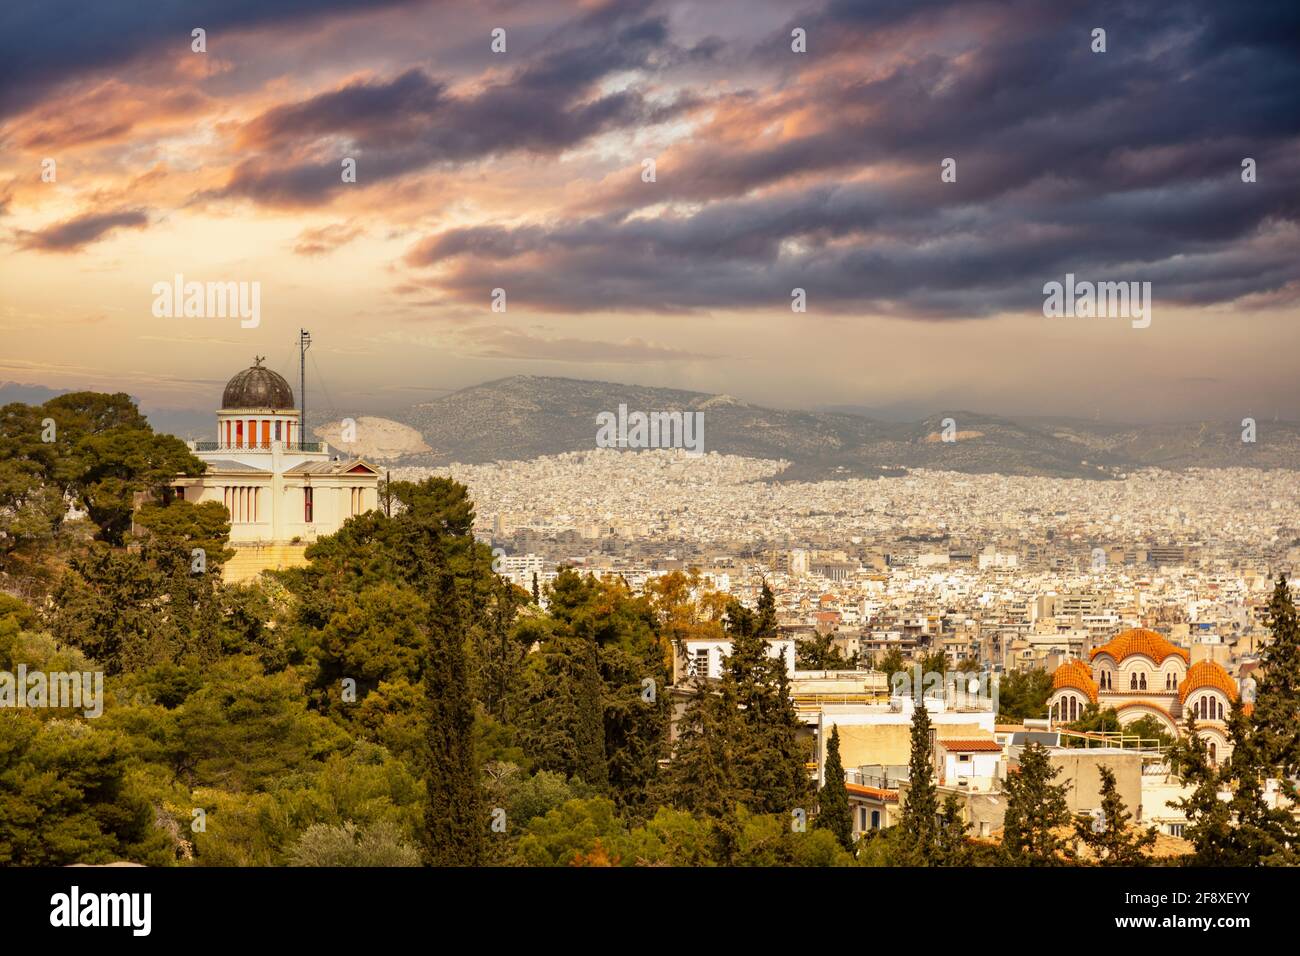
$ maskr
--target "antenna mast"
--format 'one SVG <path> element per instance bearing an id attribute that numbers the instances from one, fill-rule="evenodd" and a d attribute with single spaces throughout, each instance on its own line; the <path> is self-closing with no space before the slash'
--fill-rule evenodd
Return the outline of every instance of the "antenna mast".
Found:
<path id="1" fill-rule="evenodd" d="M 304 436 L 307 434 L 305 384 L 305 353 L 311 344 L 311 335 L 306 329 L 300 329 L 299 339 L 300 359 L 300 392 L 299 396 L 300 414 L 300 436 Z M 305 441 L 305 437 L 300 437 L 300 443 Z"/>

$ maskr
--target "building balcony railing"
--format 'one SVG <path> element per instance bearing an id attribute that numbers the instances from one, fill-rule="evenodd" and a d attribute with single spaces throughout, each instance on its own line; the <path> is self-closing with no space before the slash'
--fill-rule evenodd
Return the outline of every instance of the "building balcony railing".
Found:
<path id="1" fill-rule="evenodd" d="M 215 441 L 196 441 L 189 443 L 194 451 L 201 452 L 228 451 L 234 452 L 247 451 L 270 451 L 274 442 L 245 442 L 241 444 L 227 444 Z M 279 442 L 284 452 L 289 453 L 319 453 L 325 451 L 325 442 Z"/>

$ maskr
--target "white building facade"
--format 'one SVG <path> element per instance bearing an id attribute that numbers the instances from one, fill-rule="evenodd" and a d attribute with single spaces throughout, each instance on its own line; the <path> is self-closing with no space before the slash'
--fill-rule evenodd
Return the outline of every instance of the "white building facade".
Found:
<path id="1" fill-rule="evenodd" d="M 192 503 L 222 502 L 231 516 L 230 545 L 237 550 L 236 567 L 249 564 L 238 560 L 240 548 L 260 549 L 266 566 L 282 565 L 287 552 L 300 551 L 317 539 L 337 532 L 348 519 L 378 507 L 379 471 L 362 459 L 345 456 L 324 442 L 303 441 L 303 425 L 290 387 L 282 376 L 262 366 L 260 358 L 228 382 L 217 417 L 217 441 L 187 443 L 192 453 L 207 465 L 203 475 L 178 477 L 174 483 L 174 493 Z"/>

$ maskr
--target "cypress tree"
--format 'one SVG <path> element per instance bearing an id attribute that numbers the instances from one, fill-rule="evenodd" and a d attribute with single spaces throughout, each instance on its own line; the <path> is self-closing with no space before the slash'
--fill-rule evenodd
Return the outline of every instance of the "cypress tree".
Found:
<path id="1" fill-rule="evenodd" d="M 931 752 L 931 724 L 919 688 L 911 724 L 911 745 L 907 797 L 899 823 L 905 832 L 903 861 L 906 865 L 919 866 L 935 865 L 939 862 L 938 841 L 938 815 L 939 811 Z"/>
<path id="2" fill-rule="evenodd" d="M 1013 865 L 1045 866 L 1058 865 L 1061 861 L 1060 856 L 1067 848 L 1065 841 L 1054 833 L 1057 828 L 1070 824 L 1072 820 L 1065 794 L 1068 785 L 1051 783 L 1061 770 L 1051 766 L 1046 748 L 1032 742 L 1024 748 L 1021 754 L 1018 773 L 1009 774 L 1006 781 L 1008 800 L 1004 822 L 1003 849 Z"/>
<path id="3" fill-rule="evenodd" d="M 853 837 L 852 814 L 845 782 L 845 776 L 840 754 L 838 727 L 833 726 L 827 745 L 827 753 L 824 770 L 824 783 L 820 791 L 818 815 L 814 827 L 829 830 L 846 850 L 853 851 Z"/>
<path id="4" fill-rule="evenodd" d="M 941 866 L 964 866 L 970 864 L 972 855 L 966 838 L 971 825 L 963 819 L 960 802 L 954 794 L 949 794 L 944 800 L 939 820 L 937 846 L 937 863 Z"/>
<path id="5" fill-rule="evenodd" d="M 769 656 L 766 638 L 759 628 L 765 618 L 775 623 L 770 590 L 763 587 L 769 609 L 757 616 L 734 600 L 728 608 L 726 626 L 733 648 L 727 663 L 727 675 L 733 687 L 739 717 L 736 744 L 736 767 L 744 806 L 756 813 L 787 814 L 795 808 L 808 808 L 812 795 L 806 766 L 807 756 L 799 735 L 802 728 L 790 697 L 785 658 Z"/>
<path id="6" fill-rule="evenodd" d="M 603 791 L 608 782 L 608 767 L 605 757 L 605 737 L 603 699 L 604 688 L 598 661 L 599 649 L 592 639 L 570 634 L 556 634 L 546 639 L 527 673 L 525 698 L 519 724 L 522 744 L 539 768 L 582 780 Z"/>
<path id="7" fill-rule="evenodd" d="M 1294 790 L 1286 779 L 1300 775 L 1300 688 L 1300 625 L 1285 574 L 1276 583 L 1268 607 L 1266 619 L 1272 636 L 1269 644 L 1261 650 L 1261 669 L 1252 719 L 1258 735 L 1259 759 L 1271 775 L 1282 779 L 1294 796 Z"/>
<path id="8" fill-rule="evenodd" d="M 1081 816 L 1074 821 L 1077 837 L 1091 849 L 1098 863 L 1108 866 L 1138 866 L 1150 862 L 1146 851 L 1156 842 L 1156 830 L 1150 827 L 1143 833 L 1130 832 L 1129 822 L 1132 818 L 1118 791 L 1114 772 L 1109 767 L 1099 767 L 1101 782 L 1100 794 L 1102 817 L 1098 828 L 1092 818 Z"/>
<path id="9" fill-rule="evenodd" d="M 573 638 L 573 661 L 576 666 L 576 713 L 573 728 L 576 757 L 575 773 L 580 779 L 603 790 L 608 786 L 608 767 L 605 750 L 604 706 L 603 702 L 604 684 L 601 677 L 598 645 L 593 639 Z"/>
<path id="10" fill-rule="evenodd" d="M 728 676 L 714 683 L 702 678 L 695 681 L 695 695 L 688 704 L 678 726 L 678 735 L 670 761 L 659 782 L 661 800 L 674 807 L 704 816 L 713 828 L 715 857 L 720 864 L 731 864 L 738 848 L 739 826 L 737 807 L 738 786 L 734 754 L 738 723 L 734 689 Z"/>
<path id="11" fill-rule="evenodd" d="M 446 569 L 440 577 L 429 620 L 427 657 L 423 675 L 426 717 L 426 785 L 428 805 L 423 836 L 425 861 L 432 866 L 472 866 L 482 863 L 487 825 L 473 747 L 474 709 L 468 690 L 468 676 L 454 580 Z"/>
<path id="12" fill-rule="evenodd" d="M 777 624 L 775 599 L 773 593 L 765 580 L 763 580 L 757 606 L 754 624 L 754 631 L 760 638 L 772 638 L 777 636 L 778 631 Z"/>

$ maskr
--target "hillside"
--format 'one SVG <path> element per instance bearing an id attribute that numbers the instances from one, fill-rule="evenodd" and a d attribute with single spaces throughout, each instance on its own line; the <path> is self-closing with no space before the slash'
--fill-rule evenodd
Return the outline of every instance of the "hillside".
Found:
<path id="1" fill-rule="evenodd" d="M 435 465 L 525 459 L 595 447 L 596 415 L 626 405 L 630 411 L 704 411 L 704 450 L 793 462 L 784 479 L 886 474 L 902 469 L 941 469 L 977 473 L 1104 478 L 1138 467 L 1300 467 L 1300 428 L 1294 423 L 1260 422 L 1257 444 L 1242 444 L 1240 426 L 1229 422 L 1144 425 L 1111 424 L 1060 419 L 1009 419 L 958 410 L 912 422 L 885 422 L 849 412 L 817 412 L 764 408 L 724 395 L 552 377 L 515 376 L 470 387 L 413 407 L 400 419 L 421 434 L 430 451 L 402 456 L 402 463 Z M 955 420 L 956 442 L 941 441 L 944 418 Z"/>

